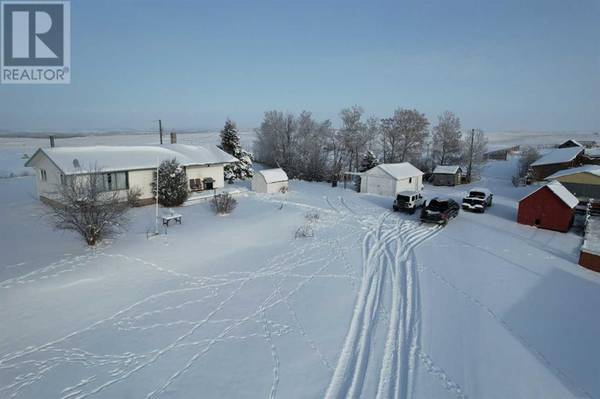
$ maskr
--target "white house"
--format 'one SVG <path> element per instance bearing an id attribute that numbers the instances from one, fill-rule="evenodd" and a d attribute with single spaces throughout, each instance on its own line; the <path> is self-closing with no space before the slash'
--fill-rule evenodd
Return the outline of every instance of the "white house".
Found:
<path id="1" fill-rule="evenodd" d="M 268 169 L 254 172 L 255 174 L 252 179 L 252 190 L 261 193 L 274 193 L 281 192 L 288 189 L 288 177 L 284 170 L 280 168 L 276 168 L 274 169 Z"/>
<path id="2" fill-rule="evenodd" d="M 147 204 L 153 202 L 153 193 L 151 185 L 158 162 L 175 158 L 185 170 L 188 180 L 188 190 L 193 191 L 209 190 L 224 187 L 224 165 L 238 160 L 216 147 L 208 148 L 197 146 L 178 144 L 165 144 L 163 145 L 125 146 L 54 147 L 38 149 L 29 159 L 24 166 L 35 169 L 37 194 L 41 201 L 56 200 L 59 186 L 67 181 L 67 177 L 87 174 L 98 171 L 104 176 L 102 180 L 106 191 L 121 191 L 125 197 L 128 189 L 138 188 L 141 192 L 140 203 Z"/>
<path id="3" fill-rule="evenodd" d="M 405 191 L 421 191 L 423 188 L 423 172 L 418 169 L 408 162 L 403 163 L 385 164 L 381 164 L 361 174 L 361 192 L 394 197 L 398 192 Z"/>

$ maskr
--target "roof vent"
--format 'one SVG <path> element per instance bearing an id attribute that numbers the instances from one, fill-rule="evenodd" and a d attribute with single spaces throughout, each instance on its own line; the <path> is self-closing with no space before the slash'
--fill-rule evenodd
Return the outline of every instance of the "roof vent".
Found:
<path id="1" fill-rule="evenodd" d="M 79 159 L 74 158 L 76 159 L 73 159 L 73 166 L 76 168 L 80 168 L 80 164 L 78 160 Z"/>

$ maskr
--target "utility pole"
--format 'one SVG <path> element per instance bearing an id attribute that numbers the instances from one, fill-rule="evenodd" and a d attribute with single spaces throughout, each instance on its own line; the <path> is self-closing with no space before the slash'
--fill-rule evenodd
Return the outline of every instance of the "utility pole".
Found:
<path id="1" fill-rule="evenodd" d="M 159 210 L 158 212 L 159 206 L 159 182 L 160 162 L 158 156 L 157 158 L 156 179 L 156 189 L 155 193 L 156 197 L 155 204 L 155 235 L 159 234 L 158 226 Z M 161 138 L 162 140 L 162 136 L 161 134 Z M 161 143 L 162 145 L 162 141 L 161 139 Z"/>
<path id="2" fill-rule="evenodd" d="M 162 122 L 159 118 L 158 122 L 159 124 L 160 143 L 161 146 L 163 143 L 163 133 L 162 126 Z"/>
<path id="3" fill-rule="evenodd" d="M 467 174 L 467 179 L 469 183 L 471 182 L 472 166 L 473 157 L 473 153 L 474 139 L 475 129 L 472 129 L 471 134 L 470 146 L 469 157 L 469 162 Z"/>

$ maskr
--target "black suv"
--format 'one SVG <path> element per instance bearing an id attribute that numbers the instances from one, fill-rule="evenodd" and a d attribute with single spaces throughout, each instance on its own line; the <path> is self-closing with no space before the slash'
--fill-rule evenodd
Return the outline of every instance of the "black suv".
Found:
<path id="1" fill-rule="evenodd" d="M 457 202 L 451 199 L 441 198 L 434 198 L 428 202 L 421 212 L 420 219 L 422 222 L 442 224 L 447 224 L 449 220 L 457 216 L 459 212 L 460 207 Z"/>

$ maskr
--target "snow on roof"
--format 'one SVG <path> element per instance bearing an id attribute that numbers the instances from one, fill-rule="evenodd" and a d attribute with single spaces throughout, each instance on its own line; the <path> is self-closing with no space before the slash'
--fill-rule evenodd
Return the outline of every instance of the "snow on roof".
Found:
<path id="1" fill-rule="evenodd" d="M 519 202 L 532 195 L 538 191 L 546 187 L 548 188 L 560 199 L 568 206 L 573 209 L 579 202 L 578 199 L 559 182 L 557 181 L 552 181 L 539 188 L 521 199 Z"/>
<path id="2" fill-rule="evenodd" d="M 546 180 L 550 180 L 565 176 L 581 173 L 587 173 L 595 175 L 600 177 L 600 165 L 583 165 L 585 166 L 571 168 L 559 171 L 547 177 L 546 176 Z"/>
<path id="3" fill-rule="evenodd" d="M 539 166 L 552 164 L 563 163 L 571 161 L 584 151 L 584 147 L 570 147 L 566 148 L 562 148 L 556 149 L 547 154 L 539 159 L 535 162 L 530 165 L 532 166 Z"/>
<path id="4" fill-rule="evenodd" d="M 561 146 L 570 143 L 574 144 L 575 145 L 580 147 L 584 147 L 581 143 L 573 139 L 569 139 L 564 142 L 558 145 Z"/>
<path id="5" fill-rule="evenodd" d="M 165 144 L 163 145 L 128 146 L 99 146 L 77 147 L 57 147 L 40 149 L 37 151 L 44 154 L 65 174 L 71 174 L 86 173 L 94 169 L 106 171 L 115 171 L 134 170 L 155 168 L 158 162 L 175 158 L 183 166 L 188 166 L 227 163 L 235 162 L 237 159 L 216 147 L 206 147 L 178 144 Z M 33 166 L 35 155 L 26 162 L 25 166 Z"/>
<path id="6" fill-rule="evenodd" d="M 586 252 L 595 254 L 600 256 L 600 217 L 594 216 L 588 216 L 586 220 L 585 232 L 584 239 L 581 250 Z"/>
<path id="7" fill-rule="evenodd" d="M 257 171 L 258 174 L 262 175 L 266 182 L 267 183 L 274 183 L 288 181 L 288 177 L 284 170 L 280 168 L 275 168 L 273 169 L 269 169 Z"/>
<path id="8" fill-rule="evenodd" d="M 596 147 L 592 148 L 586 148 L 584 151 L 587 156 L 592 157 L 600 157 L 600 148 Z"/>
<path id="9" fill-rule="evenodd" d="M 376 166 L 375 168 L 379 168 L 385 172 L 389 175 L 398 180 L 423 175 L 424 173 L 415 167 L 411 164 L 407 162 L 397 163 L 381 164 Z M 369 171 L 365 172 L 368 173 Z"/>
<path id="10" fill-rule="evenodd" d="M 456 174 L 461 167 L 458 165 L 437 165 L 433 172 L 435 174 Z"/>
<path id="11" fill-rule="evenodd" d="M 492 194 L 490 190 L 486 188 L 478 187 L 474 187 L 469 190 L 469 194 L 471 192 L 478 192 L 482 193 L 486 195 L 490 195 Z"/>

